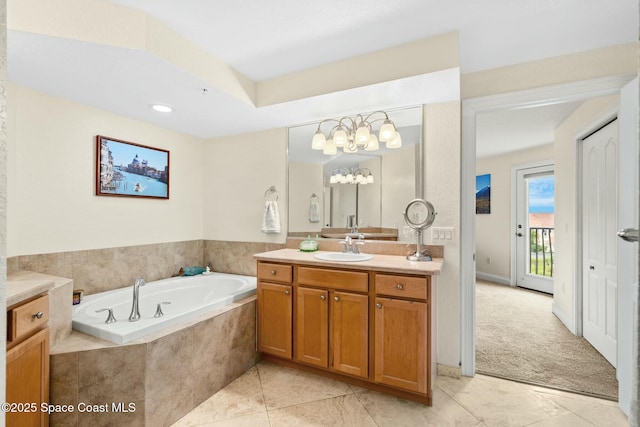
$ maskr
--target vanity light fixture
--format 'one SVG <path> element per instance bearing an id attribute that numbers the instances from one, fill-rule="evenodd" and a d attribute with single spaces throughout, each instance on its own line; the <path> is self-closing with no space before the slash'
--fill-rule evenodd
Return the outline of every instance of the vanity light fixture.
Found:
<path id="1" fill-rule="evenodd" d="M 365 168 L 354 168 L 350 169 L 342 168 L 333 172 L 330 178 L 330 184 L 360 184 L 364 185 L 374 183 L 374 178 L 369 169 Z"/>
<path id="2" fill-rule="evenodd" d="M 168 113 L 173 111 L 172 107 L 171 107 L 167 105 L 159 104 L 155 104 L 150 107 L 153 109 L 153 110 L 164 113 Z"/>
<path id="3" fill-rule="evenodd" d="M 323 150 L 323 154 L 332 155 L 336 154 L 338 148 L 342 148 L 343 152 L 348 153 L 355 153 L 360 150 L 371 151 L 379 150 L 379 142 L 385 142 L 387 148 L 399 148 L 402 144 L 401 136 L 397 131 L 393 121 L 389 119 L 388 114 L 383 111 L 375 111 L 365 116 L 359 113 L 354 117 L 350 117 L 346 116 L 339 119 L 326 119 L 320 122 L 312 140 L 312 149 L 319 150 Z M 322 124 L 336 122 L 337 123 L 328 131 L 328 138 L 321 129 Z M 372 125 L 378 122 L 383 122 L 376 137 Z M 384 115 L 384 117 L 374 118 L 377 115 Z"/>

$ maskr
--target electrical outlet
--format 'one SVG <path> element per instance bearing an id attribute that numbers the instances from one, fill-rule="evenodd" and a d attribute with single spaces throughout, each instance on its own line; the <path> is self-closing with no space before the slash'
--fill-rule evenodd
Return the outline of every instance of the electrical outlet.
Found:
<path id="1" fill-rule="evenodd" d="M 492 262 L 491 258 L 490 256 L 486 258 L 487 264 L 491 264 Z"/>

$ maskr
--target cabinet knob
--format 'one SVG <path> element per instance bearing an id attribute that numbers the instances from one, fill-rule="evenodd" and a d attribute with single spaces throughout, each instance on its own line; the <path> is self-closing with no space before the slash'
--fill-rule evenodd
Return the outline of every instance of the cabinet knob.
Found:
<path id="1" fill-rule="evenodd" d="M 326 296 L 325 295 L 321 295 L 320 298 L 322 300 L 326 300 Z"/>
<path id="2" fill-rule="evenodd" d="M 290 291 L 288 290 L 286 290 L 284 291 L 285 295 L 289 295 L 290 293 Z"/>
<path id="3" fill-rule="evenodd" d="M 41 311 L 38 312 L 33 314 L 32 317 L 34 319 L 41 319 L 43 317 L 44 313 Z"/>
<path id="4" fill-rule="evenodd" d="M 334 301 L 338 302 L 340 299 L 338 296 L 334 296 Z"/>
<path id="5" fill-rule="evenodd" d="M 403 289 L 403 285 L 401 284 L 397 284 L 396 287 L 398 290 L 402 290 Z"/>
<path id="6" fill-rule="evenodd" d="M 276 275 L 276 271 L 275 270 L 271 270 L 270 274 L 272 275 Z"/>
<path id="7" fill-rule="evenodd" d="M 382 304 L 380 303 L 376 303 L 376 308 L 380 309 L 382 308 Z"/>

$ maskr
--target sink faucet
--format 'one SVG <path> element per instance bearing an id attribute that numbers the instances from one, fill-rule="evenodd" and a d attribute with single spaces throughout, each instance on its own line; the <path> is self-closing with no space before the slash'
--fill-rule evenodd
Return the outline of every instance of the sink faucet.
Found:
<path id="1" fill-rule="evenodd" d="M 353 253 L 357 254 L 360 253 L 359 246 L 364 245 L 364 236 L 361 234 L 357 240 L 353 240 L 350 236 L 346 236 L 345 240 L 340 242 L 340 243 L 344 245 L 342 253 Z"/>
<path id="2" fill-rule="evenodd" d="M 145 285 L 145 281 L 141 278 L 137 278 L 134 283 L 133 290 L 133 303 L 131 313 L 129 317 L 130 322 L 136 321 L 140 319 L 139 304 L 139 287 Z"/>

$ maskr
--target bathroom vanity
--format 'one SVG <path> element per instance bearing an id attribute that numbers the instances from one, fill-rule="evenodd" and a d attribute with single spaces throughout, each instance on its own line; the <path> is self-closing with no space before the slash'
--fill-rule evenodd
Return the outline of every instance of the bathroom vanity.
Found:
<path id="1" fill-rule="evenodd" d="M 47 291 L 54 286 L 53 281 L 34 280 L 21 283 L 22 286 L 7 286 L 7 333 L 6 374 L 6 401 L 8 405 L 5 411 L 7 425 L 48 426 L 48 413 L 41 410 L 41 405 L 49 402 L 49 299 Z"/>
<path id="2" fill-rule="evenodd" d="M 302 369 L 371 389 L 431 405 L 436 372 L 435 363 L 436 277 L 442 268 L 442 258 L 428 262 L 409 262 L 402 256 L 374 255 L 372 259 L 359 262 L 326 261 L 317 259 L 313 253 L 303 253 L 291 248 L 256 254 L 258 282 L 257 300 L 258 322 L 258 349 L 266 360 Z"/>

